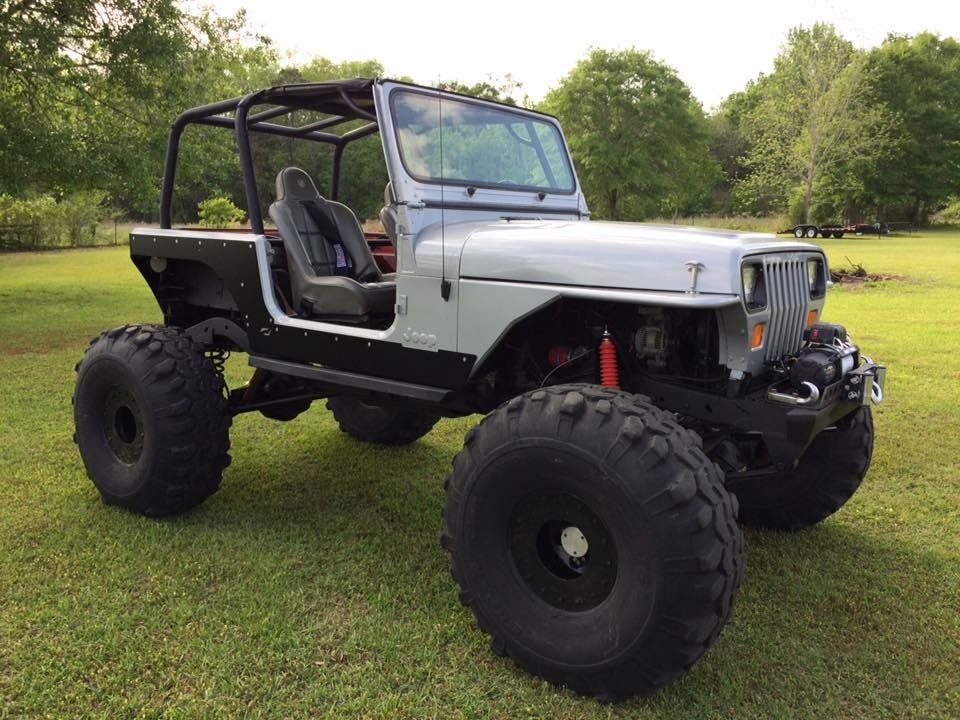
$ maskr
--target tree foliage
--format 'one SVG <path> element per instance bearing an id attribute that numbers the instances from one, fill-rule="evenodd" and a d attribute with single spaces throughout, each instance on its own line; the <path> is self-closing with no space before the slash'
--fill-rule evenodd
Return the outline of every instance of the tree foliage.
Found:
<path id="1" fill-rule="evenodd" d="M 637 218 L 663 213 L 689 212 L 703 203 L 720 171 L 709 155 L 707 126 L 702 109 L 673 69 L 653 59 L 649 53 L 631 50 L 617 52 L 596 49 L 582 61 L 546 97 L 541 107 L 561 119 L 580 178 L 596 216 L 612 219 Z"/>
<path id="2" fill-rule="evenodd" d="M 503 103 L 517 106 L 518 102 L 515 97 L 522 91 L 522 84 L 514 79 L 512 75 L 508 74 L 502 77 L 490 76 L 485 80 L 472 84 L 467 84 L 454 80 L 443 81 L 438 84 L 439 88 L 464 95 Z M 522 104 L 528 104 L 524 94 Z"/>
<path id="3" fill-rule="evenodd" d="M 729 96 L 708 119 L 676 72 L 643 51 L 592 50 L 546 97 L 540 107 L 560 118 L 594 216 L 621 219 L 712 211 L 763 214 L 789 212 L 797 220 L 911 217 L 918 221 L 960 196 L 960 41 L 925 33 L 912 37 L 892 35 L 878 48 L 859 52 L 829 24 L 791 30 L 772 70 Z M 0 0 L 0 195 L 41 203 L 106 205 L 139 219 L 155 219 L 169 122 L 184 109 L 271 85 L 385 74 L 376 59 L 336 62 L 320 56 L 299 64 L 282 63 L 270 40 L 249 32 L 243 11 L 229 17 L 187 9 L 176 0 Z M 192 127 L 184 134 L 173 208 L 176 221 L 195 221 L 198 202 L 216 196 L 248 209 L 232 135 L 219 129 Z M 264 212 L 272 199 L 274 174 L 285 165 L 298 165 L 311 173 L 323 194 L 331 194 L 332 147 L 277 137 L 255 137 L 253 154 Z M 339 197 L 362 217 L 376 216 L 387 176 L 377 135 L 350 144 L 344 154 Z M 508 74 L 468 85 L 452 79 L 439 84 L 458 93 L 529 106 L 521 84 Z M 293 122 L 309 121 L 309 112 L 299 111 Z"/>
<path id="4" fill-rule="evenodd" d="M 810 28 L 791 29 L 786 44 L 774 64 L 774 72 L 748 87 L 747 109 L 739 116 L 739 128 L 747 149 L 741 157 L 745 172 L 734 193 L 741 207 L 762 213 L 788 210 L 795 221 L 829 220 L 865 195 L 859 170 L 864 164 L 875 163 L 890 151 L 895 120 L 882 103 L 870 101 L 870 85 L 865 58 L 830 25 L 818 24 Z"/>
<path id="5" fill-rule="evenodd" d="M 81 0 L 17 0 L 0 6 L 3 27 L 12 29 L 0 35 L 0 177 L 0 190 L 14 193 L 49 192 L 60 195 L 92 186 L 108 192 L 113 203 L 134 214 L 155 215 L 166 133 L 171 119 L 184 108 L 204 102 L 221 93 L 236 94 L 261 82 L 263 66 L 276 63 L 268 41 L 247 34 L 243 13 L 230 18 L 185 14 L 173 0 L 109 0 L 100 3 Z M 189 187 L 192 173 L 209 174 L 205 169 L 186 169 L 181 178 Z M 209 152 L 212 163 L 220 154 Z"/>
<path id="6" fill-rule="evenodd" d="M 872 103 L 884 103 L 899 121 L 897 144 L 892 152 L 864 170 L 866 193 L 875 204 L 912 217 L 916 221 L 922 220 L 925 212 L 943 205 L 949 197 L 960 192 L 960 42 L 953 38 L 941 38 L 928 32 L 914 37 L 892 36 L 866 56 L 865 71 L 872 79 Z"/>

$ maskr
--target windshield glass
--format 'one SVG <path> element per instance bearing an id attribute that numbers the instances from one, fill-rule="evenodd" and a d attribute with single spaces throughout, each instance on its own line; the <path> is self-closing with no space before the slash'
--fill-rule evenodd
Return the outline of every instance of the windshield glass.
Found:
<path id="1" fill-rule="evenodd" d="M 501 108 L 445 97 L 439 103 L 437 95 L 411 91 L 395 91 L 391 97 L 391 106 L 396 128 L 401 158 L 408 173 L 417 180 L 508 189 L 539 190 L 570 195 L 575 188 L 568 156 L 559 131 L 552 122 Z M 442 108 L 442 170 L 440 166 L 441 151 L 440 132 Z"/>

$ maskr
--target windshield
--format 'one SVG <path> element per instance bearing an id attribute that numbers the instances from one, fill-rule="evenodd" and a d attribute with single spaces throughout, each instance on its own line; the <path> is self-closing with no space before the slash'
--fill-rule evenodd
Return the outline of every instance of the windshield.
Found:
<path id="1" fill-rule="evenodd" d="M 408 173 L 419 181 L 571 194 L 575 187 L 568 156 L 558 128 L 552 122 L 508 109 L 447 97 L 438 102 L 438 95 L 412 91 L 395 91 L 391 97 L 391 106 L 396 128 L 401 158 Z M 440 166 L 441 151 L 441 108 L 442 112 L 442 170 Z"/>

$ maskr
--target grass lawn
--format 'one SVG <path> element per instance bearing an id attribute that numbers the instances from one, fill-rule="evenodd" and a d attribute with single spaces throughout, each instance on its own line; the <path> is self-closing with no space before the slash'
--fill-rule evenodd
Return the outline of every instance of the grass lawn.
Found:
<path id="1" fill-rule="evenodd" d="M 939 233 L 823 241 L 835 265 L 860 262 L 870 271 L 902 274 L 906 280 L 830 290 L 826 319 L 844 322 L 868 353 L 890 365 L 886 403 L 875 415 L 878 436 L 872 470 L 860 491 L 841 512 L 813 530 L 797 534 L 747 532 L 747 573 L 731 620 L 715 647 L 679 682 L 649 698 L 609 707 L 551 687 L 492 654 L 468 611 L 460 606 L 438 540 L 443 478 L 471 419 L 443 421 L 427 438 L 401 450 L 365 446 L 340 433 L 321 403 L 288 425 L 245 414 L 233 424 L 233 461 L 220 492 L 189 515 L 159 522 L 102 505 L 71 442 L 73 369 L 90 337 L 107 326 L 160 318 L 152 298 L 121 247 L 0 256 L 0 660 L 0 717 L 96 717 L 643 718 L 959 718 L 960 714 L 960 289 L 960 233 Z M 228 370 L 236 381 L 245 373 L 241 357 Z"/>

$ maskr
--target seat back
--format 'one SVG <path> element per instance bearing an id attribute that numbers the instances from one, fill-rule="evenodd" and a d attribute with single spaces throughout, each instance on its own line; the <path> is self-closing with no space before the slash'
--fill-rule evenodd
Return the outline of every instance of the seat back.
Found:
<path id="1" fill-rule="evenodd" d="M 269 207 L 269 215 L 276 224 L 286 249 L 291 273 L 307 277 L 316 276 L 344 275 L 362 282 L 378 282 L 382 278 L 356 217 L 350 209 L 340 203 L 329 201 L 321 197 L 308 174 L 295 166 L 282 169 L 276 179 L 277 200 Z"/>
<path id="2" fill-rule="evenodd" d="M 397 214 L 396 206 L 397 202 L 391 182 L 387 182 L 384 191 L 384 205 L 379 214 L 379 218 L 386 234 L 391 243 L 396 247 L 396 236 Z"/>

